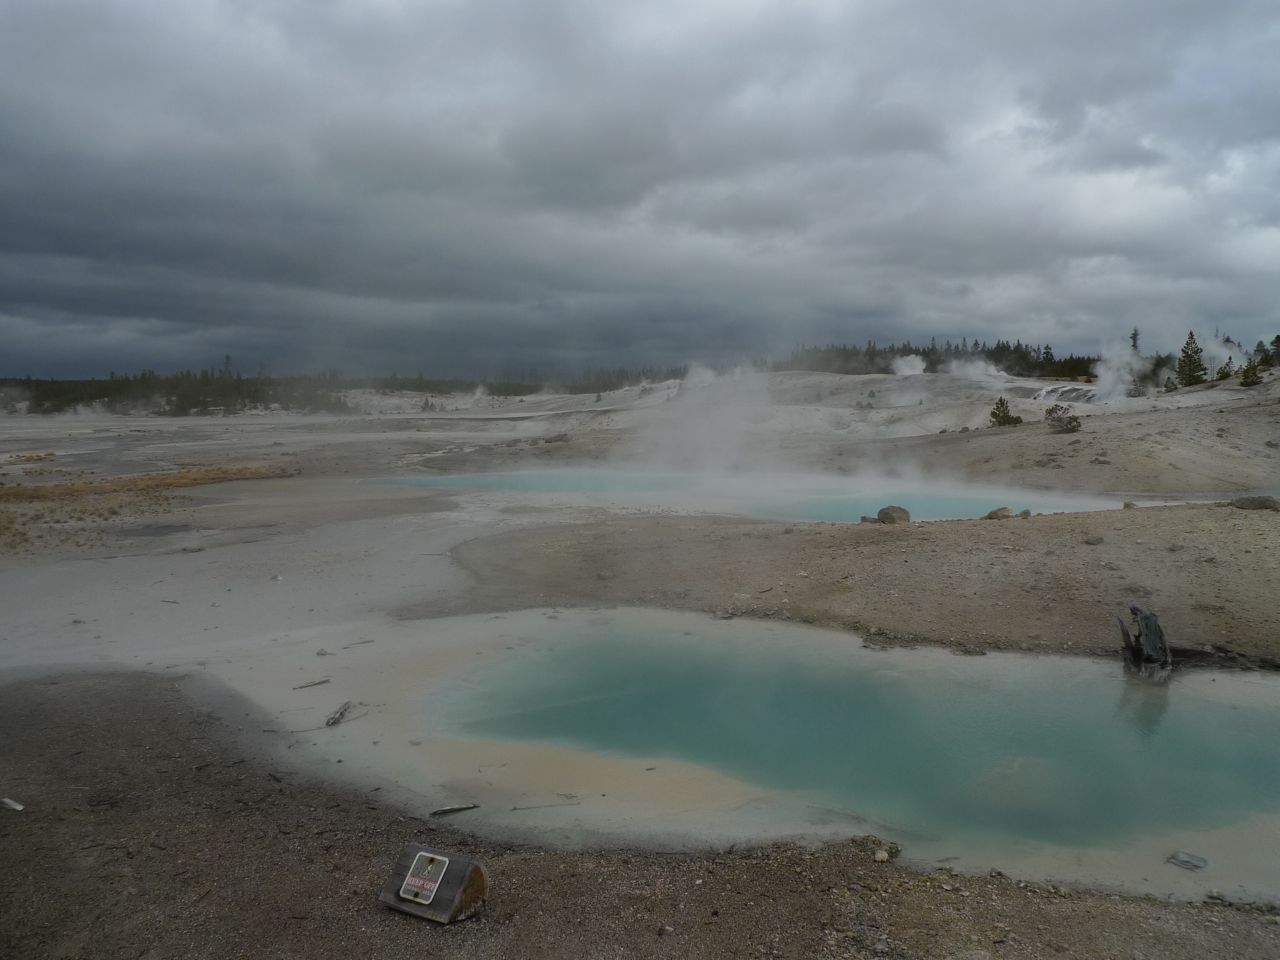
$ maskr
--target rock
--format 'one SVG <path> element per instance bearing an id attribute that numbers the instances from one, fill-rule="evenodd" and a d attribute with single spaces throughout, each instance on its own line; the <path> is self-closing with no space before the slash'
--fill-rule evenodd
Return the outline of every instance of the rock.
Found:
<path id="1" fill-rule="evenodd" d="M 1024 519 L 1028 519 L 1033 515 L 1029 509 L 1024 509 L 1018 513 L 1018 517 Z"/>
<path id="2" fill-rule="evenodd" d="M 658 936 L 664 936 L 673 934 L 675 932 L 673 927 L 669 925 L 662 925 L 657 929 Z"/>
<path id="3" fill-rule="evenodd" d="M 1166 858 L 1166 862 L 1191 871 L 1197 871 L 1205 868 L 1208 864 L 1208 860 L 1201 856 L 1182 850 L 1176 850 Z"/>
<path id="4" fill-rule="evenodd" d="M 1100 536 L 1092 536 L 1084 539 L 1083 542 L 1086 545 L 1096 546 L 1104 543 L 1104 538 Z"/>
<path id="5" fill-rule="evenodd" d="M 983 519 L 988 520 L 994 520 L 1012 518 L 1014 514 L 1010 507 L 1005 506 L 993 510 L 984 515 Z"/>
<path id="6" fill-rule="evenodd" d="M 1095 457 L 1090 460 L 1090 463 L 1100 465 L 1110 465 L 1112 461 L 1108 459 L 1101 457 Z"/>
<path id="7" fill-rule="evenodd" d="M 959 431 L 961 433 L 965 433 L 970 432 L 970 427 L 966 426 L 962 426 Z"/>
<path id="8" fill-rule="evenodd" d="M 1280 448 L 1280 442 L 1273 440 L 1265 441 L 1265 446 L 1273 449 Z"/>
<path id="9" fill-rule="evenodd" d="M 879 522 L 887 524 L 910 523 L 910 514 L 905 508 L 895 505 L 888 505 L 880 509 L 877 514 L 877 518 Z"/>
<path id="10" fill-rule="evenodd" d="M 1137 504 L 1132 501 L 1125 501 L 1121 507 L 1126 510 L 1137 509 Z"/>
<path id="11" fill-rule="evenodd" d="M 1280 500 L 1273 496 L 1262 495 L 1240 497 L 1230 501 L 1230 506 L 1244 510 L 1269 510 L 1280 511 Z"/>
<path id="12" fill-rule="evenodd" d="M 890 855 L 888 850 L 884 848 L 877 848 L 874 853 L 874 861 L 878 863 L 884 863 L 890 861 Z"/>
<path id="13" fill-rule="evenodd" d="M 862 515 L 860 519 L 860 523 L 867 524 L 878 523 L 879 521 L 874 517 Z"/>

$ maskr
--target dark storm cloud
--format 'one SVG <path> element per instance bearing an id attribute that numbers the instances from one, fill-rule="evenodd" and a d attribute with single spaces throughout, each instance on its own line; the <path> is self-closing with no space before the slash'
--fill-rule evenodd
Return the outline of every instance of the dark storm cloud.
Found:
<path id="1" fill-rule="evenodd" d="M 999 335 L 1090 348 L 1138 323 L 1151 346 L 1172 346 L 1192 323 L 1252 340 L 1280 329 L 1280 110 L 1280 13 L 1264 0 L 1088 0 L 1063 7 L 984 0 L 824 2 L 399 2 L 395 0 L 5 0 L 0 22 L 0 374 L 203 364 L 229 351 L 245 366 L 482 372 L 741 356 L 788 348 L 799 340 Z"/>

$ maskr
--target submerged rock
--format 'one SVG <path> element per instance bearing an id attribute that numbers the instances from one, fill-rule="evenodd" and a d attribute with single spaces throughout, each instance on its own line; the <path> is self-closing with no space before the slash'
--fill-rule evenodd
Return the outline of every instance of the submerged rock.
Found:
<path id="1" fill-rule="evenodd" d="M 1170 856 L 1166 858 L 1166 862 L 1188 870 L 1196 871 L 1206 868 L 1209 860 L 1201 856 L 1182 850 L 1176 850 Z"/>
<path id="2" fill-rule="evenodd" d="M 877 514 L 877 518 L 879 522 L 889 524 L 906 523 L 910 522 L 910 514 L 905 508 L 895 505 L 888 505 L 880 509 Z"/>

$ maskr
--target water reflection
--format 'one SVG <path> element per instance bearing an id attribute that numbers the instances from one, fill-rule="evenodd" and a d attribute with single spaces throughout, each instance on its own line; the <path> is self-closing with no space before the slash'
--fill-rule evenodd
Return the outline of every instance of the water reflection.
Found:
<path id="1" fill-rule="evenodd" d="M 1132 725 L 1145 742 L 1150 742 L 1154 738 L 1170 707 L 1170 683 L 1152 684 L 1128 676 L 1120 680 L 1122 690 L 1117 706 L 1116 715 L 1119 719 Z"/>

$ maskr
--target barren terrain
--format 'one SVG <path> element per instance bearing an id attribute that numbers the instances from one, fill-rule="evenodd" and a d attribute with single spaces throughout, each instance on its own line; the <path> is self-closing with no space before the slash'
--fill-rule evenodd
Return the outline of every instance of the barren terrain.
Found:
<path id="1" fill-rule="evenodd" d="M 1171 902 L 1045 885 L 1043 877 L 955 876 L 872 860 L 874 841 L 667 856 L 642 846 L 571 851 L 475 839 L 423 820 L 437 796 L 385 789 L 351 767 L 396 717 L 393 701 L 368 703 L 372 716 L 328 735 L 346 755 L 260 732 L 313 725 L 351 690 L 373 690 L 435 616 L 562 606 L 651 606 L 815 624 L 860 634 L 870 643 L 1116 657 L 1116 618 L 1132 603 L 1158 611 L 1184 666 L 1274 670 L 1280 663 L 1280 511 L 1227 505 L 1241 494 L 1280 494 L 1280 377 L 1248 392 L 1234 383 L 1109 404 L 1080 404 L 1081 432 L 1054 435 L 1041 422 L 1037 382 L 783 374 L 688 388 L 673 383 L 594 397 L 462 398 L 424 414 L 422 396 L 362 396 L 360 416 L 158 417 L 0 416 L 0 793 L 27 804 L 23 812 L 0 808 L 0 955 L 20 957 L 445 956 L 1276 956 L 1275 907 Z M 874 473 L 944 486 L 963 481 L 1107 495 L 1136 509 L 889 525 L 786 522 L 598 499 L 537 498 L 389 485 L 386 478 L 573 465 L 629 465 L 763 478 L 781 467 L 839 475 Z M 374 897 L 400 843 L 428 837 L 483 858 L 496 883 L 485 918 L 443 929 L 384 911 Z M 986 429 L 986 412 L 999 394 L 1029 421 L 1016 428 Z M 322 699 L 291 691 L 323 678 Z"/>

